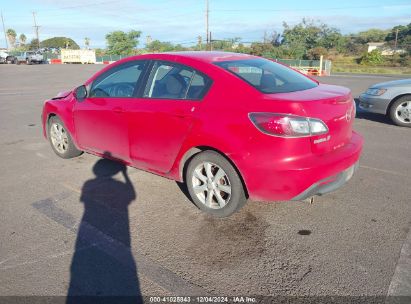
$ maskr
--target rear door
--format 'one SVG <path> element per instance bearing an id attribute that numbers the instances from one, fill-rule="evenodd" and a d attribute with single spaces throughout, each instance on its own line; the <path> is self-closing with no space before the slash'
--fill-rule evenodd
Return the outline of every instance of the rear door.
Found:
<path id="1" fill-rule="evenodd" d="M 130 138 L 130 156 L 133 163 L 137 167 L 161 173 L 168 172 L 171 168 L 180 149 L 196 118 L 197 113 L 201 105 L 201 101 L 212 82 L 208 77 L 189 67 L 170 62 L 160 61 L 154 61 L 144 89 L 141 93 L 141 97 L 131 104 L 127 113 L 128 117 Z"/>
<path id="2" fill-rule="evenodd" d="M 77 102 L 74 107 L 74 121 L 78 143 L 84 149 L 109 154 L 113 157 L 129 161 L 129 142 L 127 116 L 126 112 L 129 106 L 134 100 L 144 74 L 144 70 L 146 65 L 146 61 L 131 61 L 114 67 L 94 80 L 90 87 L 88 96 L 85 100 Z"/>

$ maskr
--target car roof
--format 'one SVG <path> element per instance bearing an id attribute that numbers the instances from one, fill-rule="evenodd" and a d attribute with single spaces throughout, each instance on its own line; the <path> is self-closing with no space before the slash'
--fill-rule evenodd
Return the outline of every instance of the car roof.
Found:
<path id="1" fill-rule="evenodd" d="M 167 54 L 172 54 L 178 57 L 185 57 L 193 59 L 195 59 L 207 62 L 229 61 L 232 60 L 241 60 L 253 58 L 254 56 L 249 55 L 247 54 L 243 54 L 231 52 L 215 51 L 185 51 L 181 52 L 171 52 Z"/>
<path id="2" fill-rule="evenodd" d="M 256 58 L 255 56 L 250 55 L 231 52 L 215 51 L 182 51 L 178 52 L 151 53 L 138 56 L 134 56 L 137 57 L 146 56 L 151 58 L 166 59 L 171 57 L 178 58 L 186 58 L 198 61 L 209 63 L 224 61 L 239 60 L 243 60 L 247 59 Z"/>

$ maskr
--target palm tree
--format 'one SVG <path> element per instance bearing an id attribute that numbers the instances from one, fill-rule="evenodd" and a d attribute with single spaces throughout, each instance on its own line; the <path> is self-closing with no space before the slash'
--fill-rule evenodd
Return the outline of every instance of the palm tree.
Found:
<path id="1" fill-rule="evenodd" d="M 88 49 L 89 49 L 90 42 L 90 38 L 86 37 L 85 39 L 84 37 L 84 42 L 87 50 Z"/>
<path id="2" fill-rule="evenodd" d="M 25 46 L 27 38 L 23 33 L 21 35 L 20 33 L 19 39 L 21 46 Z"/>
<path id="3" fill-rule="evenodd" d="M 15 30 L 13 29 L 8 29 L 6 32 L 7 37 L 10 43 L 11 48 L 15 48 L 16 39 L 17 35 Z"/>

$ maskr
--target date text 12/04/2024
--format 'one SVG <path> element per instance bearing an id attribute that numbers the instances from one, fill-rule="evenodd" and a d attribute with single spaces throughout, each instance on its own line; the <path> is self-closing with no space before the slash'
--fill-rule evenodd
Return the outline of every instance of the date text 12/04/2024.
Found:
<path id="1" fill-rule="evenodd" d="M 238 296 L 227 297 L 223 296 L 219 297 L 196 296 L 196 297 L 184 296 L 178 297 L 180 296 L 167 296 L 165 297 L 150 297 L 149 300 L 150 303 L 256 303 L 256 298 L 252 297 L 248 297 Z"/>

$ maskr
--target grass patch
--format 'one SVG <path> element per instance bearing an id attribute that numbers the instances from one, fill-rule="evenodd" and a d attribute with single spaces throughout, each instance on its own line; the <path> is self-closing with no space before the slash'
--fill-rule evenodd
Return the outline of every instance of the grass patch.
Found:
<path id="1" fill-rule="evenodd" d="M 397 67 L 375 66 L 352 65 L 334 65 L 331 70 L 331 72 L 357 73 L 376 74 L 390 74 L 407 75 L 411 75 L 411 67 Z"/>
<path id="2" fill-rule="evenodd" d="M 331 72 L 355 73 L 376 74 L 386 74 L 407 75 L 411 75 L 411 66 L 401 66 L 399 63 L 393 64 L 386 57 L 386 62 L 379 65 L 362 65 L 358 63 L 358 58 L 351 56 L 336 56 L 332 61 L 332 65 Z"/>

